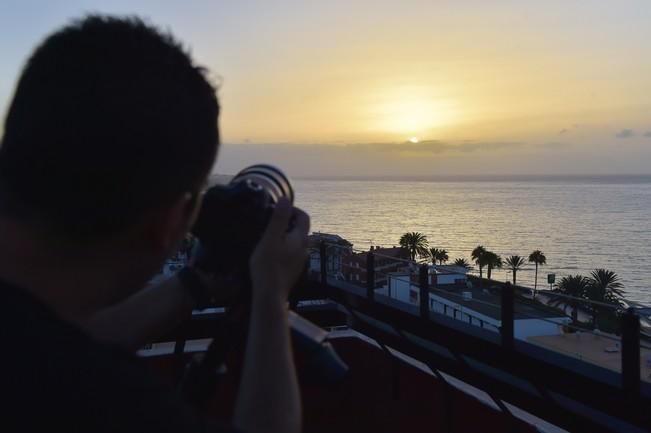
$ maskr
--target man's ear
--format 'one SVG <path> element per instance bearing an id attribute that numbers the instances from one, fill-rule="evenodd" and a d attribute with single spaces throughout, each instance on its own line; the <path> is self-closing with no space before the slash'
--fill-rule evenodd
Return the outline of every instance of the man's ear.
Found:
<path id="1" fill-rule="evenodd" d="M 200 200 L 197 194 L 185 193 L 176 198 L 167 202 L 151 212 L 147 219 L 143 222 L 147 227 L 147 241 L 152 248 L 158 251 L 167 257 L 176 251 L 179 247 L 183 238 L 190 228 L 196 218 L 200 204 Z"/>

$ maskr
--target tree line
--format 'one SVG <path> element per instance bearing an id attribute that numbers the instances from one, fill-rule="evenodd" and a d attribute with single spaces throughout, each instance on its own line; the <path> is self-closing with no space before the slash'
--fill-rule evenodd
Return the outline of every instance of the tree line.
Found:
<path id="1" fill-rule="evenodd" d="M 479 245 L 472 251 L 471 256 L 474 263 L 478 266 L 479 270 L 480 278 L 483 278 L 483 269 L 487 268 L 487 278 L 491 279 L 493 270 L 496 269 L 508 268 L 512 273 L 513 281 L 514 286 L 517 281 L 517 272 L 522 269 L 526 262 L 523 257 L 516 255 L 510 256 L 503 260 L 501 256 Z M 418 232 L 407 232 L 401 236 L 399 243 L 401 247 L 407 251 L 411 260 L 424 259 L 430 259 L 432 263 L 442 265 L 449 261 L 449 256 L 447 250 L 440 248 L 430 248 L 427 236 Z M 538 266 L 546 264 L 546 256 L 539 250 L 535 250 L 529 256 L 528 261 L 535 264 L 535 280 L 534 295 L 537 288 L 538 270 Z M 464 258 L 457 258 L 454 262 L 455 265 L 470 269 L 472 265 Z"/>
<path id="2" fill-rule="evenodd" d="M 592 322 L 595 327 L 600 315 L 612 316 L 616 309 L 623 306 L 624 295 L 623 286 L 616 272 L 601 268 L 592 271 L 589 276 L 578 275 L 569 275 L 562 278 L 555 286 L 550 295 L 549 305 L 562 306 L 565 312 L 569 306 L 572 310 L 571 315 L 574 322 L 578 322 L 578 308 L 586 308 L 592 315 Z"/>
<path id="3" fill-rule="evenodd" d="M 572 307 L 572 316 L 575 322 L 579 306 L 585 306 L 593 314 L 593 323 L 596 323 L 598 315 L 607 307 L 588 302 L 595 301 L 617 307 L 623 305 L 624 294 L 621 282 L 617 274 L 606 269 L 596 269 L 587 277 L 576 275 L 571 275 L 561 278 L 555 285 L 550 296 L 550 305 L 563 305 L 565 309 Z M 528 259 L 518 255 L 509 256 L 504 259 L 498 254 L 478 245 L 471 253 L 472 262 L 479 268 L 479 277 L 483 279 L 483 272 L 485 267 L 487 279 L 491 279 L 493 270 L 505 268 L 511 272 L 513 284 L 517 285 L 517 273 L 525 266 L 527 262 L 535 264 L 535 272 L 533 300 L 536 296 L 539 266 L 547 264 L 547 258 L 541 250 L 535 250 L 529 254 Z M 419 232 L 407 232 L 401 236 L 399 243 L 409 256 L 410 260 L 424 259 L 431 260 L 433 264 L 443 265 L 450 259 L 446 249 L 430 247 L 427 236 Z M 453 263 L 471 270 L 471 263 L 464 258 L 456 258 Z"/>

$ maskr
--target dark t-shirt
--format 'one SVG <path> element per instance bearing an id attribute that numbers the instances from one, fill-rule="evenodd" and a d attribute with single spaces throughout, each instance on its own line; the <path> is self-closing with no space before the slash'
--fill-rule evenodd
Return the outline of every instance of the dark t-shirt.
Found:
<path id="1" fill-rule="evenodd" d="M 117 347 L 99 342 L 93 339 L 77 327 L 58 318 L 50 308 L 25 291 L 0 281 L 0 376 L 0 431 L 33 432 L 217 432 L 234 431 L 230 428 L 209 425 L 172 390 L 157 381 L 142 362 L 136 356 Z"/>

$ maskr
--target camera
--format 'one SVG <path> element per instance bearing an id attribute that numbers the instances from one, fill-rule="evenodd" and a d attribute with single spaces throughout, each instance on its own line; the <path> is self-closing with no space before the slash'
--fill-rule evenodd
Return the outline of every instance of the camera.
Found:
<path id="1" fill-rule="evenodd" d="M 279 169 L 271 165 L 257 164 L 244 169 L 234 176 L 227 185 L 216 185 L 209 188 L 205 193 L 199 214 L 191 232 L 200 241 L 196 254 L 195 264 L 198 268 L 218 274 L 223 277 L 242 280 L 248 276 L 248 260 L 267 226 L 276 203 L 283 197 L 294 203 L 294 190 L 288 177 Z"/>
<path id="2" fill-rule="evenodd" d="M 269 222 L 275 206 L 281 198 L 286 198 L 293 206 L 294 200 L 294 190 L 288 177 L 278 168 L 263 163 L 246 168 L 233 177 L 227 185 L 216 185 L 209 188 L 205 193 L 199 214 L 191 232 L 199 240 L 198 247 L 194 254 L 195 266 L 218 275 L 226 285 L 231 285 L 235 289 L 229 307 L 230 315 L 218 338 L 214 339 L 201 363 L 190 362 L 183 383 L 183 390 L 193 402 L 205 401 L 215 388 L 210 384 L 218 380 L 214 374 L 216 365 L 221 365 L 228 351 L 238 337 L 243 338 L 242 330 L 246 329 L 245 320 L 237 315 L 237 307 L 246 307 L 250 290 L 249 258 L 262 236 Z M 317 382 L 331 383 L 342 379 L 348 370 L 347 366 L 338 356 L 326 338 L 328 333 L 290 310 L 289 318 L 293 341 L 297 348 L 305 353 L 310 379 Z"/>

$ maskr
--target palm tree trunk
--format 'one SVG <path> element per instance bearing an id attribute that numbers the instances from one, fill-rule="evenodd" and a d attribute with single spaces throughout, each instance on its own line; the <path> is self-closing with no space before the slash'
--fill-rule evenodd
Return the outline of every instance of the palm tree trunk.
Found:
<path id="1" fill-rule="evenodd" d="M 491 277 L 491 272 L 492 270 L 491 266 L 488 266 L 487 271 L 487 277 L 490 281 Z"/>
<path id="2" fill-rule="evenodd" d="M 538 268 L 538 264 L 539 263 L 535 262 L 535 281 L 534 286 L 533 299 L 535 300 L 536 293 L 537 287 L 537 280 Z"/>
<path id="3" fill-rule="evenodd" d="M 483 266 L 479 266 L 480 274 L 480 279 L 484 278 L 483 277 Z"/>
<path id="4" fill-rule="evenodd" d="M 592 315 L 593 325 L 596 330 L 597 327 L 597 306 L 595 305 L 593 305 L 592 311 Z"/>
<path id="5" fill-rule="evenodd" d="M 513 284 L 515 287 L 516 283 L 516 271 L 517 270 L 513 269 Z"/>
<path id="6" fill-rule="evenodd" d="M 578 306 L 576 303 L 572 303 L 572 319 L 575 324 L 578 320 Z"/>

